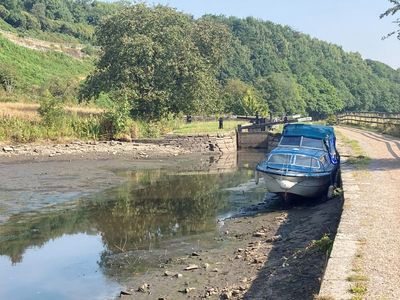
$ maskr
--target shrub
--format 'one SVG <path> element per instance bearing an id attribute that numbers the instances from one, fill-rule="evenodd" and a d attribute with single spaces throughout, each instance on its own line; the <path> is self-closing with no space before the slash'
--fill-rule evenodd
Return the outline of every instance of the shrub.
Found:
<path id="1" fill-rule="evenodd" d="M 60 127 L 64 120 L 65 114 L 65 112 L 62 106 L 62 103 L 57 99 L 50 97 L 52 98 L 48 98 L 41 100 L 39 109 L 38 110 L 39 113 L 42 118 L 42 121 L 45 126 L 52 127 Z"/>
<path id="2" fill-rule="evenodd" d="M 0 63 L 0 84 L 6 92 L 11 93 L 14 89 L 16 85 L 17 79 L 17 75 L 14 69 L 11 67 L 7 65 L 3 64 Z"/>

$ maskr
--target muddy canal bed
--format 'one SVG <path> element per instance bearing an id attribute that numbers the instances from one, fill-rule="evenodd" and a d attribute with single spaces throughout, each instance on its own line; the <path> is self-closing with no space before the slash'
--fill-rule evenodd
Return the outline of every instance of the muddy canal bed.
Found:
<path id="1" fill-rule="evenodd" d="M 123 292 L 122 299 L 198 299 L 202 298 L 287 299 L 311 299 L 318 290 L 326 258 L 325 249 L 312 240 L 319 240 L 325 233 L 334 234 L 341 209 L 341 200 L 319 201 L 296 201 L 283 208 L 280 201 L 267 192 L 262 184 L 256 186 L 253 179 L 254 165 L 263 157 L 262 153 L 246 153 L 228 156 L 184 156 L 171 159 L 132 161 L 120 159 L 90 161 L 14 162 L 1 164 L 0 172 L 3 179 L 0 183 L 0 299 L 114 299 Z"/>

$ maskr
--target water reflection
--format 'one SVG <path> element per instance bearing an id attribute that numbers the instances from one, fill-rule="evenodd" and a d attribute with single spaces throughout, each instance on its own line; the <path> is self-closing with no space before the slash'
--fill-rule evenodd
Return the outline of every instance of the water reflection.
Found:
<path id="1" fill-rule="evenodd" d="M 40 273 L 42 278 L 51 281 L 45 283 L 56 289 L 70 280 L 67 273 L 59 269 L 68 264 L 73 269 L 75 259 L 66 254 L 73 246 L 91 244 L 89 256 L 86 250 L 75 251 L 81 265 L 76 270 L 86 269 L 86 273 L 97 273 L 88 284 L 107 286 L 103 283 L 106 277 L 112 286 L 136 272 L 143 272 L 174 255 L 179 255 L 197 247 L 205 248 L 214 246 L 213 237 L 216 231 L 217 219 L 239 209 L 243 205 L 261 201 L 265 192 L 262 187 L 256 189 L 248 184 L 242 189 L 229 189 L 250 181 L 253 175 L 252 168 L 224 168 L 219 167 L 210 169 L 208 164 L 208 168 L 173 171 L 161 169 L 117 172 L 128 179 L 126 183 L 87 198 L 81 199 L 35 212 L 15 214 L 4 224 L 0 226 L 0 272 L 6 292 L 4 297 L 11 295 L 10 287 L 15 287 L 15 282 L 26 282 L 29 276 L 17 270 L 23 270 L 27 265 Z M 59 263 L 54 263 L 46 258 L 51 251 L 51 257 L 59 257 Z M 43 258 L 35 262 L 29 258 L 36 255 Z M 49 250 L 49 246 L 58 243 L 67 247 L 53 247 Z M 79 283 L 74 283 L 77 291 L 84 288 Z M 28 282 L 23 288 L 31 290 Z M 50 298 L 41 293 L 41 299 Z M 68 298 L 65 294 L 56 297 Z M 6 260 L 7 256 L 14 267 Z M 95 259 L 96 267 L 92 266 Z M 47 275 L 53 274 L 54 278 Z"/>

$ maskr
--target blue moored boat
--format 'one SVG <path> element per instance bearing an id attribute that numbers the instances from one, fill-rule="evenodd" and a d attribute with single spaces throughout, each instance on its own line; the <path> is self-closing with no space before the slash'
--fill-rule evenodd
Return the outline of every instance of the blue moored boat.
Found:
<path id="1" fill-rule="evenodd" d="M 327 126 L 303 124 L 287 124 L 284 128 L 278 147 L 270 152 L 267 159 L 259 163 L 256 168 L 257 173 L 261 173 L 270 192 L 280 194 L 286 200 L 290 194 L 306 197 L 317 197 L 325 194 L 330 198 L 333 192 L 334 186 L 338 184 L 340 160 L 339 155 L 336 149 L 336 140 L 333 127 Z"/>

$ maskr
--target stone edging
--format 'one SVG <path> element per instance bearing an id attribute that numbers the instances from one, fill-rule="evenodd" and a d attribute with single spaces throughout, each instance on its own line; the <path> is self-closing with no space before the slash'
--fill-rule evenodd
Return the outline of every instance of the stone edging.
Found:
<path id="1" fill-rule="evenodd" d="M 359 246 L 358 238 L 354 228 L 358 222 L 358 210 L 356 205 L 354 204 L 360 196 L 359 193 L 360 189 L 354 177 L 354 168 L 348 165 L 344 166 L 342 165 L 341 170 L 344 199 L 343 208 L 341 218 L 330 256 L 320 288 L 319 297 L 335 300 L 347 300 L 355 296 L 350 293 L 350 287 L 351 283 L 347 280 L 352 273 L 352 270 Z"/>

